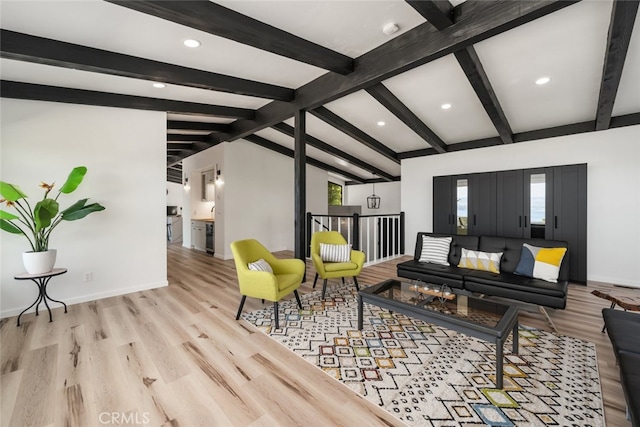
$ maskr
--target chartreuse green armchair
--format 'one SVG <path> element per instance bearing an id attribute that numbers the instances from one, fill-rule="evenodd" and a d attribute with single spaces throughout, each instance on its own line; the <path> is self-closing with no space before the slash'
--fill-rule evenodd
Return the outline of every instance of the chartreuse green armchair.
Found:
<path id="1" fill-rule="evenodd" d="M 361 271 L 365 260 L 365 254 L 361 251 L 351 249 L 342 235 L 336 231 L 324 231 L 313 233 L 311 240 L 311 255 L 313 264 L 316 270 L 313 287 L 315 288 L 318 277 L 323 278 L 323 284 L 322 297 L 324 300 L 327 284 L 327 280 L 331 278 L 341 278 L 344 284 L 344 277 L 353 277 L 356 289 L 359 290 L 357 278 Z M 322 251 L 321 244 L 325 245 Z"/>
<path id="2" fill-rule="evenodd" d="M 232 242 L 231 247 L 236 268 L 240 292 L 242 296 L 236 319 L 239 319 L 247 296 L 274 302 L 275 328 L 279 330 L 278 302 L 287 295 L 293 292 L 297 301 L 298 307 L 302 309 L 301 302 L 297 290 L 302 282 L 306 267 L 304 261 L 297 259 L 278 259 L 256 240 L 249 239 Z M 269 267 L 264 266 L 265 263 L 259 260 L 265 260 Z M 259 270 L 249 269 L 251 265 Z M 258 271 L 262 269 L 267 271 Z"/>

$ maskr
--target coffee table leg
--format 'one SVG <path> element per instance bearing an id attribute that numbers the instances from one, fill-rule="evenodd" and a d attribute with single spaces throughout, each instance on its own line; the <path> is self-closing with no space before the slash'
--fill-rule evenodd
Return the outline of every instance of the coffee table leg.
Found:
<path id="1" fill-rule="evenodd" d="M 516 322 L 516 323 L 513 330 L 512 337 L 513 344 L 512 351 L 514 354 L 518 354 L 519 350 L 519 345 L 518 338 L 519 340 L 518 326 L 518 322 Z"/>
<path id="2" fill-rule="evenodd" d="M 496 385 L 497 389 L 503 389 L 503 352 L 502 343 L 498 342 L 496 346 Z"/>
<path id="3" fill-rule="evenodd" d="M 362 330 L 363 326 L 363 305 L 362 296 L 358 294 L 358 330 Z"/>

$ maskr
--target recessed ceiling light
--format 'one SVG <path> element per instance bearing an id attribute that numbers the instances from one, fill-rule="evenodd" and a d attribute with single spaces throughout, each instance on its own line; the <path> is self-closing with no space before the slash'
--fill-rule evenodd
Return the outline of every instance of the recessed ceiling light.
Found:
<path id="1" fill-rule="evenodd" d="M 539 78 L 535 81 L 536 85 L 543 85 L 549 83 L 551 79 L 548 77 L 543 77 Z"/>
<path id="2" fill-rule="evenodd" d="M 386 35 L 390 35 L 396 33 L 399 29 L 399 27 L 394 23 L 389 23 L 385 25 L 384 25 L 382 29 L 383 33 Z"/>
<path id="3" fill-rule="evenodd" d="M 349 164 L 348 162 L 342 159 L 338 158 L 337 157 L 336 162 L 339 164 L 343 166 L 348 166 Z"/>
<path id="4" fill-rule="evenodd" d="M 452 106 L 452 104 L 448 103 L 446 103 L 441 105 L 441 108 L 445 110 L 450 109 Z"/>
<path id="5" fill-rule="evenodd" d="M 184 40 L 184 45 L 191 48 L 195 48 L 200 46 L 201 44 L 198 40 L 192 39 L 186 39 L 188 40 Z"/>
<path id="6" fill-rule="evenodd" d="M 161 83 L 153 83 L 153 87 L 156 88 L 165 88 L 166 86 L 165 84 Z"/>
<path id="7" fill-rule="evenodd" d="M 377 124 L 379 126 L 385 126 L 386 123 L 383 121 L 378 121 Z"/>

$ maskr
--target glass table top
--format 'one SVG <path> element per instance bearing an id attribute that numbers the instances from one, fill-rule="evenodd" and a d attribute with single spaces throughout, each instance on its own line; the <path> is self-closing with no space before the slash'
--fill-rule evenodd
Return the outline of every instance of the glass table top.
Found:
<path id="1" fill-rule="evenodd" d="M 363 289 L 360 293 L 374 295 L 396 302 L 423 308 L 424 310 L 436 312 L 469 322 L 489 327 L 494 329 L 511 306 L 497 302 L 455 293 L 461 291 L 441 285 L 437 285 L 421 282 L 404 282 L 397 280 L 388 280 L 379 284 Z"/>

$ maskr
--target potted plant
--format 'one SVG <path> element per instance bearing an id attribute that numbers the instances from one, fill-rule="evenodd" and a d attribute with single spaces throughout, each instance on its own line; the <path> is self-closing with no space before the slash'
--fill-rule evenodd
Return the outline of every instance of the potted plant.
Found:
<path id="1" fill-rule="evenodd" d="M 87 204 L 87 199 L 79 200 L 64 210 L 60 211 L 58 200 L 60 194 L 69 194 L 76 190 L 81 183 L 87 171 L 87 167 L 81 166 L 73 169 L 55 197 L 50 199 L 49 195 L 55 186 L 41 182 L 40 187 L 45 190 L 43 198 L 32 207 L 27 199 L 27 195 L 20 190 L 18 186 L 0 180 L 0 203 L 5 203 L 7 207 L 15 209 L 16 214 L 2 210 L 0 210 L 0 229 L 13 234 L 22 234 L 27 238 L 32 250 L 23 254 L 23 260 L 28 273 L 33 274 L 45 273 L 51 271 L 55 263 L 56 249 L 49 249 L 49 241 L 52 231 L 63 221 L 72 221 L 81 219 L 93 212 L 101 211 L 106 208 L 97 203 Z"/>

